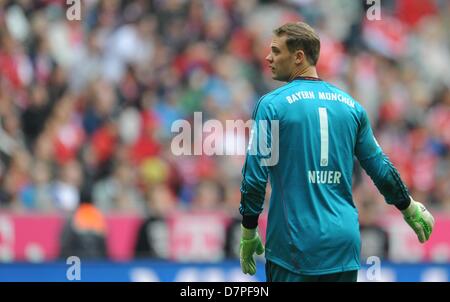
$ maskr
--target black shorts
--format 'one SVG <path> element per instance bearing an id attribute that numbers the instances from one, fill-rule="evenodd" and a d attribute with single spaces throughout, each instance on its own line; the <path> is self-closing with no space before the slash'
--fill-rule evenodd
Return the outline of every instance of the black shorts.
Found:
<path id="1" fill-rule="evenodd" d="M 335 273 L 322 275 L 306 275 L 295 273 L 284 268 L 268 260 L 267 259 L 265 267 L 267 282 L 357 282 L 357 277 L 358 271 L 356 270 Z"/>

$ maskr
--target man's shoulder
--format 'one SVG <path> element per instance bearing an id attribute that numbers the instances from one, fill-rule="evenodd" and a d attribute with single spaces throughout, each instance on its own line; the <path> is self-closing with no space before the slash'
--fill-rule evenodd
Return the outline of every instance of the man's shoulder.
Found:
<path id="1" fill-rule="evenodd" d="M 289 90 L 295 87 L 294 83 L 293 82 L 289 82 L 273 90 L 266 94 L 261 97 L 261 99 L 265 98 L 267 99 L 271 99 L 275 97 L 283 94 L 287 92 L 289 92 Z"/>
<path id="2" fill-rule="evenodd" d="M 285 93 L 289 94 L 289 92 L 294 86 L 292 82 L 283 85 L 267 93 L 261 97 L 260 96 L 259 102 L 260 104 L 264 103 L 266 105 L 277 99 L 278 97 L 282 97 Z"/>
<path id="3" fill-rule="evenodd" d="M 358 109 L 362 108 L 362 105 L 349 93 L 345 90 L 329 82 L 323 81 L 323 83 L 331 89 L 340 94 L 350 99 L 356 106 L 354 106 Z"/>
<path id="4" fill-rule="evenodd" d="M 289 92 L 289 88 L 293 87 L 292 86 L 291 83 L 288 83 L 267 93 L 260 97 L 256 105 L 252 116 L 254 118 L 257 112 L 268 110 L 271 111 L 277 111 L 278 106 L 279 108 L 280 102 L 275 101 L 277 100 L 285 94 L 285 92 Z"/>

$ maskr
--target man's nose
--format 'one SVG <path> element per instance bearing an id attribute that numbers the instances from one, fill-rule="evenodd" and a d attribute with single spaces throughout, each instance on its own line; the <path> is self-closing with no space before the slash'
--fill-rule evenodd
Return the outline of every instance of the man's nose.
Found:
<path id="1" fill-rule="evenodd" d="M 272 58 L 271 54 L 268 54 L 265 59 L 269 62 L 272 62 Z"/>

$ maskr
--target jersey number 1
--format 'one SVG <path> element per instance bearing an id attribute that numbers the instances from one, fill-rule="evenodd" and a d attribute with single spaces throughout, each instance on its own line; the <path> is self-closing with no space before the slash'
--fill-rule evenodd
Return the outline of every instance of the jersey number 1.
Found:
<path id="1" fill-rule="evenodd" d="M 320 166 L 323 167 L 328 166 L 328 158 L 329 146 L 328 125 L 328 117 L 326 108 L 322 107 L 319 107 L 319 111 L 320 131 L 320 143 L 321 141 L 320 150 L 321 155 L 320 158 Z"/>

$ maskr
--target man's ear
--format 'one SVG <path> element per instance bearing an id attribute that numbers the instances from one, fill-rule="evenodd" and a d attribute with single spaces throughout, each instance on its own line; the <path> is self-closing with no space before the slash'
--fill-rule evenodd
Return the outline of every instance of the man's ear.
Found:
<path id="1" fill-rule="evenodd" d="M 297 50 L 295 53 L 295 63 L 298 65 L 302 64 L 302 63 L 305 59 L 305 55 L 303 50 Z"/>

